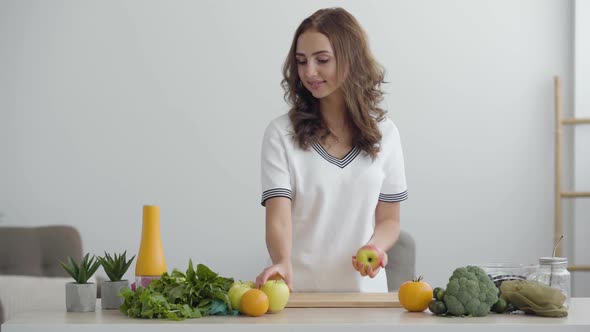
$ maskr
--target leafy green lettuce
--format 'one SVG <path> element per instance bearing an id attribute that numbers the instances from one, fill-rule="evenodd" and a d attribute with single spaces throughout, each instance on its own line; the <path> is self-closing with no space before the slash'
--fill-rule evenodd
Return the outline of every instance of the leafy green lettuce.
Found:
<path id="1" fill-rule="evenodd" d="M 166 272 L 162 274 L 160 279 L 152 281 L 147 287 L 138 287 L 135 292 L 128 288 L 124 289 L 120 294 L 124 299 L 124 303 L 119 307 L 120 311 L 130 317 L 143 318 L 166 318 L 176 320 L 188 318 L 197 318 L 215 314 L 219 315 L 238 314 L 232 309 L 227 293 L 234 279 L 222 277 L 203 264 L 198 264 L 195 272 L 191 259 L 186 274 L 174 269 L 170 275 Z"/>

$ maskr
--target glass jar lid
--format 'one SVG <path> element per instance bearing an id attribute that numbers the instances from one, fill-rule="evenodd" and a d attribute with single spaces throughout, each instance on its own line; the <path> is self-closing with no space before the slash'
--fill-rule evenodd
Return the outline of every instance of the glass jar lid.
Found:
<path id="1" fill-rule="evenodd" d="M 568 261 L 566 257 L 540 257 L 539 260 L 539 264 L 544 265 L 558 265 L 567 264 Z"/>

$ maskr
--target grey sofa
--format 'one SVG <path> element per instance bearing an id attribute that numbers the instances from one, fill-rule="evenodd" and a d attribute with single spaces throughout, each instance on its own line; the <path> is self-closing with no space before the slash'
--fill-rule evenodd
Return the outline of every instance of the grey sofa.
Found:
<path id="1" fill-rule="evenodd" d="M 18 275 L 48 277 L 69 277 L 60 265 L 59 261 L 65 261 L 69 255 L 79 262 L 82 256 L 82 242 L 79 232 L 71 226 L 55 225 L 57 226 L 29 227 L 0 227 L 0 275 Z M 4 308 L 0 302 L 0 324 L 4 323 Z"/>
<path id="2" fill-rule="evenodd" d="M 59 276 L 64 277 L 68 276 L 59 263 L 60 260 L 65 261 L 69 255 L 78 261 L 82 255 L 82 245 L 81 238 L 77 230 L 70 226 L 46 226 L 42 227 L 0 227 L 0 274 L 9 275 L 23 275 L 55 277 Z"/>
<path id="3" fill-rule="evenodd" d="M 404 281 L 412 280 L 415 274 L 415 257 L 416 247 L 414 239 L 408 232 L 401 230 L 399 238 L 395 245 L 387 252 L 388 258 L 388 263 L 385 269 L 387 274 L 388 290 L 391 292 L 396 292 Z"/>

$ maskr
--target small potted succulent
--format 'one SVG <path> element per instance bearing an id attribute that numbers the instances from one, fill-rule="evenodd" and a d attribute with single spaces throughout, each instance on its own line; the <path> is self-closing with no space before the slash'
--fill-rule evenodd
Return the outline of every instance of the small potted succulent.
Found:
<path id="1" fill-rule="evenodd" d="M 93 256 L 89 259 L 89 252 L 83 258 L 79 265 L 75 260 L 68 256 L 68 263 L 60 262 L 65 271 L 76 281 L 74 282 L 66 283 L 65 287 L 66 293 L 66 307 L 68 312 L 84 312 L 95 311 L 97 288 L 95 283 L 88 283 L 88 281 L 94 274 L 100 266 L 100 262 Z"/>
<path id="2" fill-rule="evenodd" d="M 101 286 L 101 307 L 104 309 L 118 309 L 123 302 L 124 298 L 117 296 L 124 287 L 130 288 L 130 284 L 128 280 L 121 280 L 130 266 L 135 256 L 127 261 L 126 256 L 126 250 L 123 254 L 117 255 L 118 254 L 111 255 L 105 252 L 105 256 L 97 258 L 99 261 L 110 280 L 111 281 L 104 281 Z"/>

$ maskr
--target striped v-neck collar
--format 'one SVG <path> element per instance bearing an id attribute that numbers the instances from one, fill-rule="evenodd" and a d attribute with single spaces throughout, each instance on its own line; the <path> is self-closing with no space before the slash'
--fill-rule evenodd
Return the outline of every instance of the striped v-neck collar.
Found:
<path id="1" fill-rule="evenodd" d="M 341 168 L 345 167 L 353 161 L 360 153 L 361 149 L 355 146 L 341 159 L 335 157 L 331 155 L 326 151 L 322 145 L 317 142 L 313 142 L 312 145 L 313 149 L 322 157 L 329 162 Z"/>

